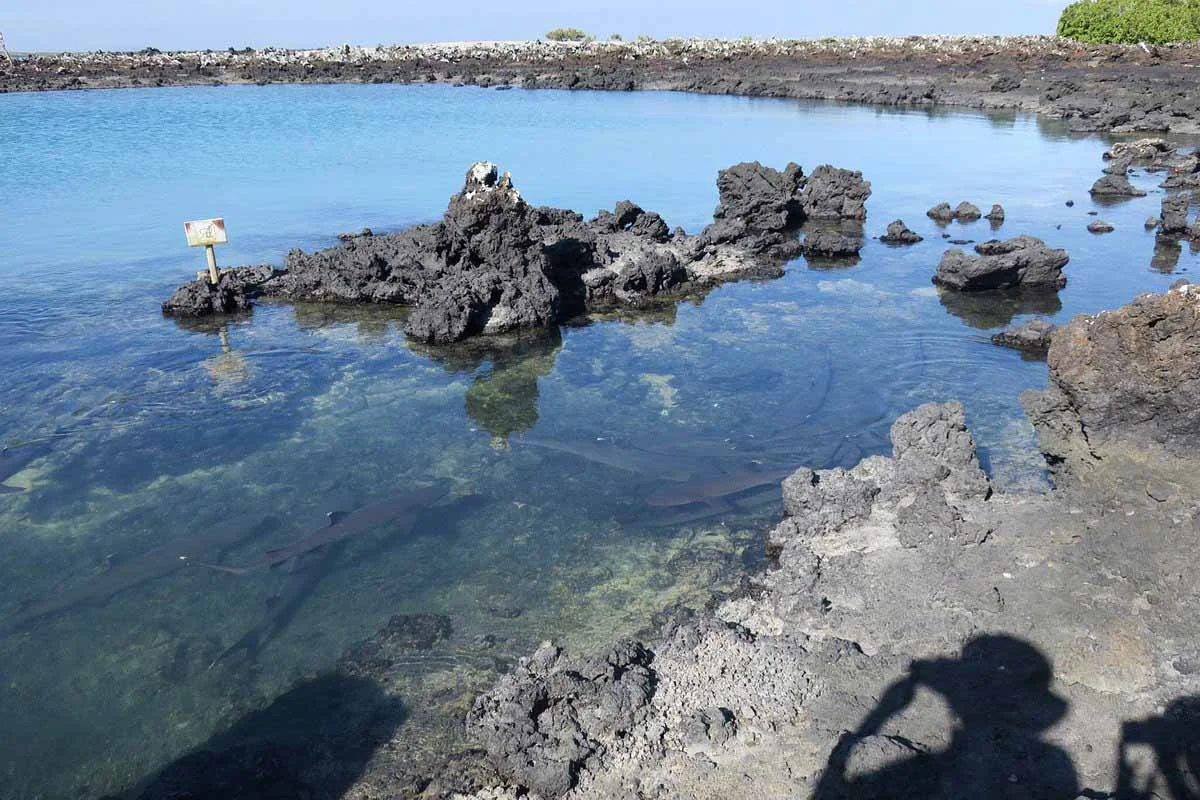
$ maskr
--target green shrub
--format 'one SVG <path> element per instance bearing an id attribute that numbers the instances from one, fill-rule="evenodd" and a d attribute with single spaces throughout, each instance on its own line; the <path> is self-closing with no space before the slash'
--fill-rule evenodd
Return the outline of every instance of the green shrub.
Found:
<path id="1" fill-rule="evenodd" d="M 620 33 L 614 33 L 609 36 L 610 41 L 615 41 L 619 42 L 624 40 Z"/>
<path id="2" fill-rule="evenodd" d="M 546 33 L 546 38 L 553 41 L 586 41 L 589 37 L 585 32 L 577 28 L 557 28 Z"/>
<path id="3" fill-rule="evenodd" d="M 1136 43 L 1143 42 L 1155 44 L 1200 39 L 1200 0 L 1079 0 L 1066 8 L 1061 15 L 1057 31 L 1060 36 L 1091 43 Z"/>

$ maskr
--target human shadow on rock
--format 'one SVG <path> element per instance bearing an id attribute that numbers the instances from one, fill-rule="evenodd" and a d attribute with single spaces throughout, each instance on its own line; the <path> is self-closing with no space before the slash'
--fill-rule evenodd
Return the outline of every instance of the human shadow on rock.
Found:
<path id="1" fill-rule="evenodd" d="M 224 800 L 319 800 L 340 798 L 363 773 L 377 748 L 389 741 L 407 714 L 398 700 L 385 695 L 374 681 L 334 674 L 301 682 L 264 709 L 252 713 L 128 791 L 109 800 L 180 800 L 184 798 L 220 798 Z"/>
<path id="2" fill-rule="evenodd" d="M 1116 797 L 1121 800 L 1200 800 L 1200 695 L 1181 697 L 1169 704 L 1162 715 L 1125 723 L 1122 727 Z"/>
<path id="3" fill-rule="evenodd" d="M 815 800 L 838 800 L 968 798 L 1027 798 L 1031 800 L 1072 800 L 1079 795 L 1078 778 L 1068 753 L 1044 739 L 1045 732 L 1066 714 L 1068 703 L 1051 692 L 1052 665 L 1031 643 L 1009 636 L 984 634 L 965 644 L 959 657 L 913 661 L 909 674 L 889 687 L 856 731 L 844 733 L 831 753 L 814 796 Z M 916 742 L 888 722 L 914 705 L 920 687 L 940 695 L 956 719 L 956 726 L 939 742 Z"/>
<path id="4" fill-rule="evenodd" d="M 1055 314 L 1061 310 L 1062 306 L 1057 292 L 1052 290 L 1014 289 L 991 290 L 975 292 L 965 292 L 948 289 L 938 289 L 939 301 L 948 312 L 961 319 L 970 327 L 984 330 L 1003 327 L 1009 324 L 1018 316 L 1032 314 L 1047 316 Z"/>

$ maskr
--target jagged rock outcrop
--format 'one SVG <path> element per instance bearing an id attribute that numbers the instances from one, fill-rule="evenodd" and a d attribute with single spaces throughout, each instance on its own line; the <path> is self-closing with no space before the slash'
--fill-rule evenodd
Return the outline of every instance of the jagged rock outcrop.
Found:
<path id="1" fill-rule="evenodd" d="M 252 296 L 256 289 L 275 275 L 275 270 L 267 264 L 253 267 L 243 267 L 220 271 L 218 284 L 213 285 L 207 275 L 185 284 L 177 289 L 170 298 L 162 303 L 162 312 L 168 315 L 189 318 L 194 318 L 222 314 L 231 314 L 249 310 L 252 304 Z"/>
<path id="2" fill-rule="evenodd" d="M 764 231 L 777 231 L 795 229 L 803 222 L 802 193 L 807 182 L 801 166 L 791 162 L 781 171 L 765 166 L 758 162 L 744 162 L 718 172 L 717 184 L 720 203 L 713 216 L 717 220 L 741 220 L 749 227 Z"/>
<path id="3" fill-rule="evenodd" d="M 625 642 L 594 658 L 571 663 L 558 648 L 547 644 L 523 661 L 490 692 L 479 698 L 467 718 L 467 730 L 504 772 L 536 792 L 549 797 L 559 796 L 576 785 L 582 767 L 605 752 L 604 740 L 626 733 L 645 717 L 657 683 L 652 654 L 637 642 Z"/>
<path id="4" fill-rule="evenodd" d="M 1005 220 L 1006 216 L 1005 209 L 999 204 L 994 204 L 985 218 L 990 221 L 995 225 L 997 225 Z"/>
<path id="5" fill-rule="evenodd" d="M 923 240 L 923 237 L 908 228 L 904 221 L 898 219 L 888 225 L 886 234 L 879 238 L 881 241 L 889 244 L 914 244 Z"/>
<path id="6" fill-rule="evenodd" d="M 991 341 L 995 344 L 1012 349 L 1016 349 L 1034 356 L 1045 357 L 1050 345 L 1051 336 L 1058 327 L 1052 323 L 1040 318 L 1035 318 L 1020 325 L 1010 326 L 992 336 Z"/>
<path id="7" fill-rule="evenodd" d="M 960 291 L 977 291 L 1020 287 L 1061 288 L 1067 284 L 1061 269 L 1070 261 L 1066 250 L 1049 248 L 1042 240 L 1029 236 L 1020 236 L 1006 241 L 995 240 L 976 245 L 975 250 L 978 255 L 972 256 L 959 249 L 951 249 L 945 253 L 933 278 L 935 284 Z"/>
<path id="8" fill-rule="evenodd" d="M 1039 435 L 1040 446 L 1053 469 L 1069 462 L 1067 468 L 1125 454 L 1163 451 L 1172 456 L 1193 458 L 1200 449 L 1200 286 L 1181 281 L 1167 293 L 1142 295 L 1123 308 L 1091 316 L 1081 315 L 1055 333 L 1049 351 L 1049 386 L 1045 391 L 1025 393 L 1021 399 Z"/>
<path id="9" fill-rule="evenodd" d="M 807 218 L 861 220 L 871 188 L 859 173 L 822 166 L 808 179 L 796 163 L 779 172 L 756 162 L 736 165 L 718 175 L 720 202 L 712 224 L 695 237 L 670 229 L 662 217 L 625 200 L 589 221 L 571 210 L 530 206 L 494 164 L 479 162 L 469 169 L 463 190 L 452 198 L 441 221 L 392 233 L 343 236 L 340 245 L 309 254 L 296 249 L 287 254 L 284 271 L 255 282 L 207 290 L 199 284 L 185 288 L 163 308 L 167 313 L 214 314 L 245 308 L 254 293 L 295 300 L 405 304 L 413 307 L 405 326 L 409 336 L 430 343 L 452 342 L 478 334 L 497 334 L 524 329 L 544 329 L 593 308 L 615 304 L 635 304 L 746 275 L 779 275 L 782 263 L 803 251 L 797 230 Z M 831 252 L 847 253 L 851 240 L 823 237 Z"/>
<path id="10" fill-rule="evenodd" d="M 871 184 L 864 180 L 861 172 L 838 168 L 828 165 L 821 165 L 816 168 L 807 180 L 801 193 L 801 206 L 806 217 L 810 219 L 827 220 L 837 220 L 842 219 L 862 221 L 866 218 L 865 204 L 871 194 Z"/>

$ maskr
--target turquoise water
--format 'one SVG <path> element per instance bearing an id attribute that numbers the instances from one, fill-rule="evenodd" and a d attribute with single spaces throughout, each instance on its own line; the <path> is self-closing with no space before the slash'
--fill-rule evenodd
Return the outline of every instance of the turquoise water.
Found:
<path id="1" fill-rule="evenodd" d="M 886 448 L 887 428 L 899 414 L 924 401 L 961 398 L 995 480 L 1010 489 L 1039 488 L 1041 466 L 1016 396 L 1045 382 L 1045 367 L 986 341 L 993 328 L 1037 309 L 1059 319 L 1116 306 L 1196 270 L 1197 253 L 1159 254 L 1141 222 L 1158 211 L 1157 177 L 1134 176 L 1152 196 L 1111 207 L 1094 206 L 1086 192 L 1100 172 L 1105 143 L 1032 118 L 929 113 L 661 93 L 574 93 L 438 87 L 310 86 L 132 90 L 0 96 L 0 286 L 0 444 L 38 456 L 6 481 L 24 492 L 0 494 L 0 629 L 29 602 L 80 590 L 139 566 L 156 546 L 203 549 L 238 525 L 273 521 L 229 546 L 225 563 L 242 564 L 319 526 L 326 512 L 366 506 L 442 480 L 452 492 L 407 530 L 391 523 L 319 555 L 322 574 L 252 660 L 220 659 L 223 651 L 277 610 L 296 580 L 285 568 L 232 577 L 193 564 L 0 635 L 0 798 L 91 797 L 126 787 L 338 659 L 397 614 L 445 614 L 453 633 L 387 673 L 385 689 L 416 710 L 394 736 L 403 769 L 418 770 L 460 744 L 455 731 L 473 692 L 544 638 L 582 649 L 644 628 L 662 608 L 735 588 L 744 567 L 761 559 L 761 534 L 778 515 L 777 493 L 748 491 L 727 508 L 654 509 L 644 498 L 692 479 L 798 465 L 847 465 Z M 627 197 L 694 232 L 711 219 L 717 170 L 742 160 L 856 167 L 873 183 L 868 234 L 901 216 L 927 240 L 904 250 L 869 241 L 858 266 L 820 270 L 798 260 L 779 281 L 733 283 L 674 309 L 595 320 L 515 349 L 415 350 L 400 333 L 401 310 L 262 304 L 248 317 L 193 327 L 162 318 L 157 304 L 204 262 L 182 239 L 183 220 L 224 215 L 232 240 L 217 253 L 222 263 L 280 263 L 289 247 L 327 247 L 341 230 L 387 230 L 437 218 L 473 160 L 497 161 L 531 202 L 594 212 Z M 1032 234 L 1072 252 L 1060 309 L 940 299 L 928 281 L 946 244 L 923 212 L 937 202 L 966 200 L 1008 209 L 1001 235 Z M 945 229 L 956 238 L 992 238 L 984 221 Z M 1119 228 L 1109 237 L 1086 233 L 1092 209 Z"/>

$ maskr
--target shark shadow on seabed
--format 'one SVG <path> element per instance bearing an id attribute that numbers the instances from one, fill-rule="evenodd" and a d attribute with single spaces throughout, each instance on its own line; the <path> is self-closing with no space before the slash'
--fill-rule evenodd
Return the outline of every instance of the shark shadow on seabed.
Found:
<path id="1" fill-rule="evenodd" d="M 344 554 L 350 540 L 343 538 L 293 558 L 284 586 L 270 599 L 265 617 L 214 659 L 209 668 L 224 664 L 231 667 L 255 665 L 262 651 L 283 633 L 325 579 L 338 570 L 348 568 L 358 563 L 369 562 L 394 545 L 396 537 L 432 528 L 435 523 L 442 529 L 452 525 L 458 517 L 475 509 L 483 499 L 473 494 L 436 507 L 437 514 L 434 520 L 433 508 L 422 509 L 419 513 L 401 516 L 391 528 L 391 534 L 365 550 L 349 558 Z"/>

